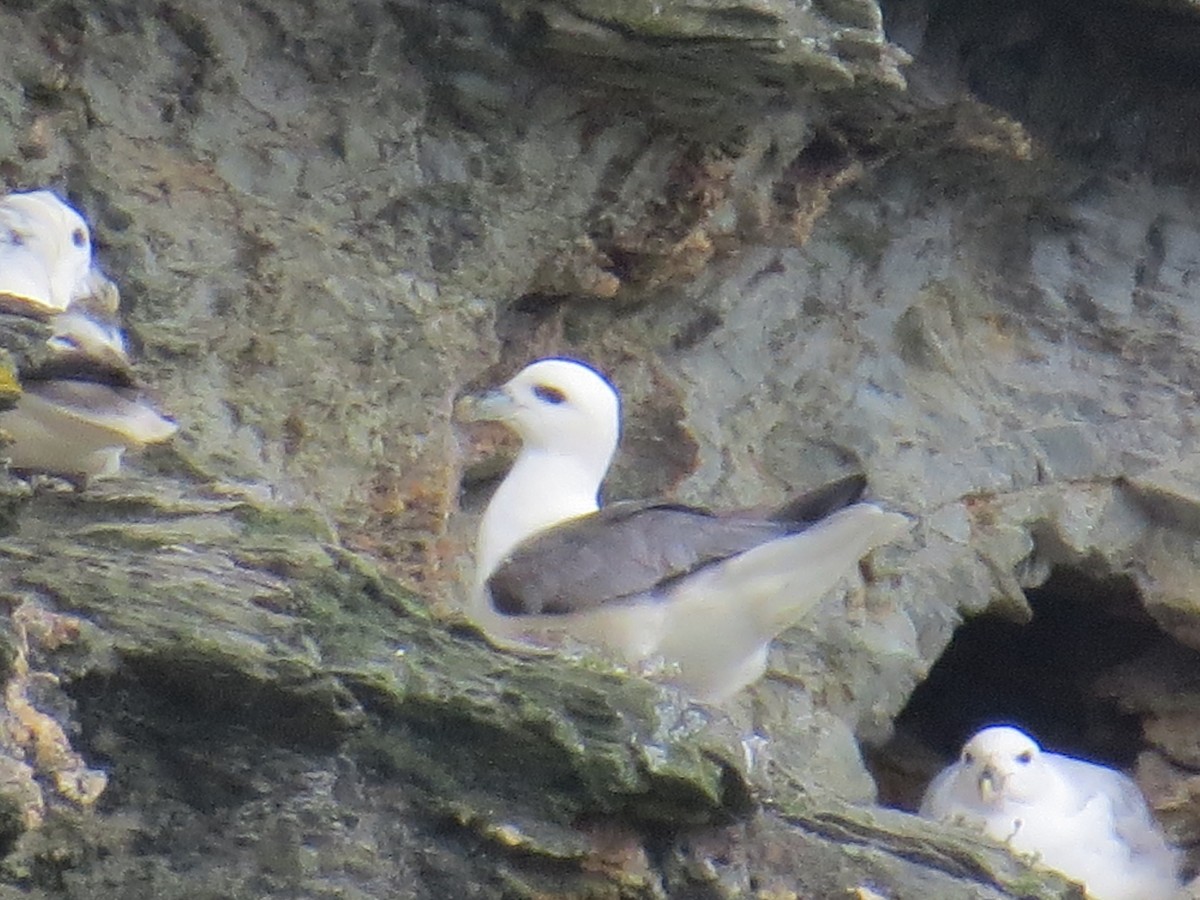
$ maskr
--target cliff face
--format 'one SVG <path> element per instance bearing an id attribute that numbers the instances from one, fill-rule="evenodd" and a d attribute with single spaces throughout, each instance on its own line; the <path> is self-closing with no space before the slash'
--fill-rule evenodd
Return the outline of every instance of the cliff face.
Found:
<path id="1" fill-rule="evenodd" d="M 87 214 L 146 379 L 182 425 L 173 447 L 80 494 L 2 483 L 5 708 L 0 746 L 0 895 L 161 897 L 740 896 L 1060 896 L 1062 884 L 1033 876 L 998 850 L 871 803 L 912 809 L 926 780 L 977 724 L 1018 720 L 1051 746 L 1134 771 L 1177 844 L 1193 844 L 1200 631 L 1200 455 L 1193 411 L 1200 377 L 1200 227 L 1194 213 L 1200 164 L 1200 6 L 1180 3 L 781 2 L 123 3 L 0 3 L 0 174 L 7 189 L 54 186 Z M 751 506 L 857 467 L 869 473 L 873 496 L 917 520 L 910 539 L 873 555 L 866 587 L 835 598 L 778 644 L 768 679 L 721 710 L 690 706 L 667 691 L 592 663 L 498 654 L 454 617 L 477 513 L 495 477 L 493 436 L 452 424 L 453 399 L 547 353 L 578 355 L 603 367 L 623 391 L 628 421 L 609 497 L 659 494 L 716 506 Z M 44 338 L 36 324 L 6 316 L 0 338 L 19 371 Z"/>

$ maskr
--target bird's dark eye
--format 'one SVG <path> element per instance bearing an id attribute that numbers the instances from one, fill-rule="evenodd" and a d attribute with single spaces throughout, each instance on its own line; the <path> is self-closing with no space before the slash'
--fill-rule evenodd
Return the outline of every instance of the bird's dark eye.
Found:
<path id="1" fill-rule="evenodd" d="M 87 238 L 83 229 L 77 228 L 72 233 L 71 237 L 73 244 L 77 247 L 84 247 L 87 242 Z"/>
<path id="2" fill-rule="evenodd" d="M 964 764 L 968 765 L 972 765 L 974 761 L 974 757 L 972 753 L 968 751 L 964 751 L 962 755 L 962 760 Z"/>
<path id="3" fill-rule="evenodd" d="M 1017 761 L 1023 765 L 1029 764 L 1032 760 L 1033 756 L 1032 752 L 1027 750 L 1021 753 L 1016 757 Z"/>
<path id="4" fill-rule="evenodd" d="M 567 401 L 566 394 L 558 388 L 542 384 L 538 384 L 533 387 L 533 392 L 536 397 L 544 402 L 554 405 L 559 405 Z"/>

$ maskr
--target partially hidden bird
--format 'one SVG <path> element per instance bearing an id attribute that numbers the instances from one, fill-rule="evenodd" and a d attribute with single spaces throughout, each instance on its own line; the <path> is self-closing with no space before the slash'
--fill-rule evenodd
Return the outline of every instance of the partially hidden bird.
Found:
<path id="1" fill-rule="evenodd" d="M 1135 782 L 1123 773 L 1105 766 L 1043 750 L 1031 736 L 1012 726 L 992 726 L 979 731 L 965 743 L 958 760 L 937 775 L 925 792 L 919 814 L 935 820 L 958 823 L 982 832 L 1039 865 L 1083 884 L 1092 900 L 1168 900 L 1179 890 L 1180 854 L 1169 845 Z"/>
<path id="2" fill-rule="evenodd" d="M 102 297 L 105 293 L 97 288 L 107 279 L 93 267 L 91 232 L 85 220 L 76 210 L 48 189 L 10 193 L 0 197 L 0 307 L 9 312 L 42 318 L 65 312 L 74 303 L 88 297 Z"/>
<path id="3" fill-rule="evenodd" d="M 47 361 L 32 371 L 21 373 L 21 394 L 14 408 L 0 412 L 0 430 L 8 442 L 0 448 L 0 456 L 8 456 L 9 467 L 19 472 L 48 474 L 64 478 L 82 489 L 93 479 L 110 477 L 118 473 L 124 452 L 169 439 L 179 427 L 151 403 L 135 378 L 121 329 L 74 310 L 52 317 Z"/>

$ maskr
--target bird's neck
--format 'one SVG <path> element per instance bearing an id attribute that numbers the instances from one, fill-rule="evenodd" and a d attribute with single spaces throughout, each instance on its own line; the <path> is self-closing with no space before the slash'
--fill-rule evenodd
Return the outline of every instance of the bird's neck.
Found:
<path id="1" fill-rule="evenodd" d="M 528 447 L 521 452 L 510 471 L 493 496 L 481 520 L 476 548 L 476 586 L 480 587 L 515 546 L 535 533 L 562 522 L 597 510 L 599 489 L 609 461 L 589 461 Z"/>

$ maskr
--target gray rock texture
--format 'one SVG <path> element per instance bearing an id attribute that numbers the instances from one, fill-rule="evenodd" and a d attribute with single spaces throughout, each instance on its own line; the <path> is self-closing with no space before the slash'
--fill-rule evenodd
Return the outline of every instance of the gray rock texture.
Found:
<path id="1" fill-rule="evenodd" d="M 946 897 L 1081 897 L 1080 892 L 970 836 L 907 816 L 928 779 L 975 726 L 1017 720 L 1053 748 L 1120 766 L 1136 776 L 1176 842 L 1193 852 L 1200 839 L 1200 440 L 1194 412 L 1200 380 L 1200 6 L 1193 2 L 677 2 L 138 2 L 0 2 L 0 178 L 5 189 L 56 188 L 88 216 L 145 379 L 182 425 L 175 442 L 84 493 L 9 478 L 0 484 L 0 676 L 0 897 Z M 608 371 L 624 393 L 628 419 L 609 497 L 667 495 L 712 506 L 755 506 L 856 468 L 868 473 L 875 498 L 914 517 L 911 536 L 872 555 L 861 578 L 779 641 L 768 678 L 721 709 L 704 708 L 592 658 L 525 657 L 493 650 L 457 615 L 476 517 L 513 443 L 452 421 L 454 398 L 552 352 L 585 357 Z M 4 316 L 0 403 L 42 351 L 43 325 Z"/>

